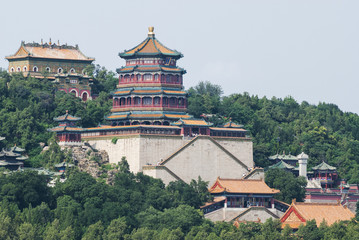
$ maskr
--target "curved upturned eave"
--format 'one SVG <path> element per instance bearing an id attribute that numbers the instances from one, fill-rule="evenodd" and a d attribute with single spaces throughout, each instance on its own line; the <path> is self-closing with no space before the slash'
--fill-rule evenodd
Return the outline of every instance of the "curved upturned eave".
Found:
<path id="1" fill-rule="evenodd" d="M 128 59 L 139 57 L 152 57 L 156 56 L 161 57 L 172 57 L 176 59 L 182 58 L 183 54 L 175 50 L 173 50 L 165 46 L 159 41 L 154 37 L 147 37 L 146 39 L 139 44 L 129 50 L 127 50 L 118 54 L 121 58 Z M 144 53 L 138 52 L 140 51 L 148 44 L 149 40 L 153 40 L 153 44 L 157 52 L 148 52 Z M 167 53 L 161 52 L 156 45 L 156 43 L 157 43 L 168 50 L 174 52 L 172 53 Z M 131 52 L 135 49 L 137 49 L 137 51 Z"/>

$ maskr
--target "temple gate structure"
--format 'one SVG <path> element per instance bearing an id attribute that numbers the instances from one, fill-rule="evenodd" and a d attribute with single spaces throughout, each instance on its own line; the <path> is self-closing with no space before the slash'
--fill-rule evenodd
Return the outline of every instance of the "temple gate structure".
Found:
<path id="1" fill-rule="evenodd" d="M 252 174 L 248 174 L 241 179 L 230 179 L 218 177 L 213 185 L 209 189 L 209 191 L 214 198 L 214 200 L 205 204 L 201 209 L 204 213 L 204 217 L 214 222 L 219 221 L 225 221 L 227 222 L 234 221 L 238 223 L 248 221 L 254 221 L 265 222 L 268 218 L 279 219 L 284 213 L 288 209 L 289 205 L 283 202 L 277 200 L 273 197 L 281 191 L 271 188 L 265 183 L 263 178 L 253 178 Z M 251 172 L 261 172 L 263 169 L 256 168 Z"/>

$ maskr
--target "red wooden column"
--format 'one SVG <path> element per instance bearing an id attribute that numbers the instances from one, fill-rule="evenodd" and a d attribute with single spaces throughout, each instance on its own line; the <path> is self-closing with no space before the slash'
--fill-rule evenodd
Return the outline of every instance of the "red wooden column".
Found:
<path id="1" fill-rule="evenodd" d="M 163 96 L 161 96 L 160 99 L 160 106 L 163 107 Z"/>

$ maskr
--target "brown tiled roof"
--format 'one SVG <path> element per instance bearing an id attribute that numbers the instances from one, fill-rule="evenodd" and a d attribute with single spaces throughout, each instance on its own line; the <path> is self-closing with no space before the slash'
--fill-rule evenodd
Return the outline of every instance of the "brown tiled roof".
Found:
<path id="1" fill-rule="evenodd" d="M 218 177 L 216 181 L 209 190 L 210 193 L 220 193 L 224 192 L 233 193 L 243 193 L 264 194 L 275 194 L 280 192 L 279 190 L 273 189 L 268 186 L 263 180 L 249 179 L 222 179 Z"/>
<path id="2" fill-rule="evenodd" d="M 311 220 L 315 220 L 318 226 L 324 219 L 329 226 L 338 221 L 349 220 L 356 216 L 346 207 L 344 207 L 339 203 L 335 204 L 331 203 L 311 203 L 297 202 L 293 201 L 290 207 L 282 217 L 280 221 L 284 224 L 282 226 L 288 225 L 293 228 L 298 228 L 300 224 L 305 224 L 306 221 Z"/>
<path id="3" fill-rule="evenodd" d="M 77 48 L 69 46 L 64 47 L 60 47 L 55 45 L 49 46 L 50 45 L 30 44 L 22 44 L 22 45 L 18 51 L 13 56 L 7 57 L 7 59 L 18 58 L 25 57 L 23 56 L 28 56 L 40 58 L 60 59 L 79 60 L 88 61 L 92 61 L 95 59 L 87 57 Z"/>

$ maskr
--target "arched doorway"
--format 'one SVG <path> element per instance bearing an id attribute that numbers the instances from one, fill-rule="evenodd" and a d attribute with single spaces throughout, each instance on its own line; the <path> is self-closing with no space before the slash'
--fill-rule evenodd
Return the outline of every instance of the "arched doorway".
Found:
<path id="1" fill-rule="evenodd" d="M 70 91 L 70 94 L 73 94 L 76 98 L 78 95 L 78 94 L 76 90 L 74 89 Z"/>
<path id="2" fill-rule="evenodd" d="M 87 101 L 88 97 L 87 91 L 86 93 L 85 91 L 82 95 L 82 99 L 83 101 Z"/>

